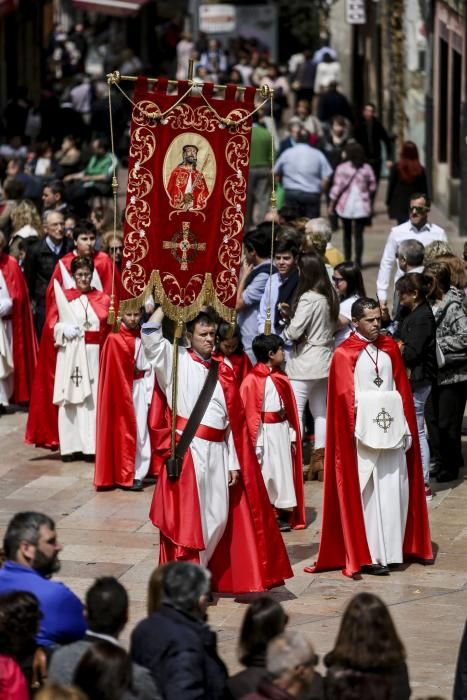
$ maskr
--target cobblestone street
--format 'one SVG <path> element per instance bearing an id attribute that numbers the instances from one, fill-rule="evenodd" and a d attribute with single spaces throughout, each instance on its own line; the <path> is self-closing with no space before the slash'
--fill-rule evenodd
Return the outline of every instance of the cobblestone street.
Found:
<path id="1" fill-rule="evenodd" d="M 303 573 L 303 566 L 312 562 L 317 552 L 321 514 L 322 485 L 315 482 L 305 484 L 308 526 L 306 530 L 284 534 L 296 576 L 273 593 L 287 608 L 291 627 L 299 627 L 313 642 L 320 656 L 331 650 L 345 605 L 353 594 L 363 590 L 377 592 L 389 606 L 406 647 L 414 699 L 429 695 L 450 696 L 458 647 L 467 613 L 467 484 L 462 470 L 459 481 L 434 487 L 435 495 L 429 506 L 432 538 L 437 558 L 433 566 L 407 565 L 401 570 L 381 579 L 365 576 L 359 581 L 351 581 L 338 572 L 313 575 Z M 0 528 L 2 532 L 10 517 L 17 511 L 33 509 L 45 512 L 56 520 L 60 540 L 63 545 L 61 579 L 82 597 L 95 576 L 114 575 L 128 588 L 131 600 L 131 620 L 123 635 L 126 642 L 134 624 L 145 615 L 146 584 L 158 558 L 158 533 L 147 519 L 152 493 L 152 487 L 139 494 L 117 491 L 96 494 L 92 485 L 93 465 L 83 463 L 63 464 L 58 455 L 24 445 L 23 438 L 26 414 L 18 411 L 0 417 Z M 237 669 L 236 644 L 240 624 L 248 597 L 236 599 L 225 597 L 215 601 L 209 612 L 210 623 L 219 632 L 220 650 L 231 671 Z M 369 293 L 374 294 L 377 267 L 389 226 L 386 216 L 381 213 L 375 219 L 373 227 L 365 233 L 365 274 Z M 448 233 L 456 252 L 461 252 L 462 242 L 455 237 L 454 227 L 448 226 Z M 438 212 L 432 210 L 431 220 L 446 226 Z M 337 235 L 335 243 L 340 247 L 341 241 Z"/>

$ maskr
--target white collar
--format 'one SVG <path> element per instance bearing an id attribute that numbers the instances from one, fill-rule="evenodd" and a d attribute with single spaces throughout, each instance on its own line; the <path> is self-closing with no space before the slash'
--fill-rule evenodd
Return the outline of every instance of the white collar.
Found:
<path id="1" fill-rule="evenodd" d="M 98 633 L 88 629 L 85 634 L 91 636 L 110 642 L 116 646 L 121 646 L 119 642 L 116 638 L 109 635 Z"/>

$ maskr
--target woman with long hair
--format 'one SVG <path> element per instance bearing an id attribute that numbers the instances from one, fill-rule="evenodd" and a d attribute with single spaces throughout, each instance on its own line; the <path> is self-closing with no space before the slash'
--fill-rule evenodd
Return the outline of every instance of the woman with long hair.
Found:
<path id="1" fill-rule="evenodd" d="M 427 500 L 432 500 L 432 494 L 430 484 L 430 453 L 425 431 L 425 405 L 430 394 L 432 385 L 437 375 L 436 344 L 436 328 L 433 313 L 427 298 L 433 285 L 430 276 L 413 272 L 405 275 L 396 282 L 396 289 L 399 295 L 399 304 L 408 311 L 401 324 L 398 332 L 402 357 L 405 365 L 410 374 L 410 382 L 414 399 L 425 486 L 425 493 Z"/>
<path id="2" fill-rule="evenodd" d="M 252 368 L 252 364 L 250 359 L 246 353 L 241 338 L 240 327 L 236 324 L 232 330 L 231 325 L 225 321 L 221 321 L 218 326 L 216 334 L 216 339 L 215 352 L 219 354 L 224 362 L 232 367 L 239 387 L 246 376 Z"/>
<path id="3" fill-rule="evenodd" d="M 343 223 L 344 233 L 344 254 L 346 260 L 352 260 L 352 235 L 355 242 L 355 261 L 360 268 L 362 266 L 363 250 L 363 234 L 372 212 L 372 196 L 376 191 L 377 185 L 373 169 L 365 160 L 365 154 L 362 146 L 357 143 L 351 143 L 346 146 L 346 160 L 335 170 L 333 185 L 330 192 L 330 202 L 329 209 L 331 216 L 335 211 Z"/>
<path id="4" fill-rule="evenodd" d="M 420 192 L 424 193 L 427 192 L 427 181 L 425 171 L 419 160 L 419 156 L 417 147 L 415 143 L 411 141 L 407 141 L 403 143 L 399 159 L 391 168 L 389 176 L 386 204 L 388 209 L 388 214 L 389 218 L 394 219 L 400 224 L 408 220 L 409 216 L 409 205 L 411 196 L 415 193 Z"/>
<path id="5" fill-rule="evenodd" d="M 268 595 L 262 595 L 253 601 L 246 610 L 241 627 L 239 641 L 239 659 L 245 669 L 232 677 L 226 682 L 227 697 L 236 700 L 250 693 L 254 693 L 260 681 L 266 674 L 266 651 L 268 643 L 275 637 L 283 632 L 288 621 L 286 613 L 281 604 Z"/>
<path id="6" fill-rule="evenodd" d="M 325 656 L 324 662 L 328 669 L 325 683 L 326 687 L 332 686 L 334 676 L 347 669 L 381 678 L 382 682 L 390 682 L 390 700 L 408 700 L 411 693 L 405 656 L 405 651 L 387 607 L 379 597 L 371 593 L 359 593 L 351 599 L 344 613 L 333 650 Z"/>
<path id="7" fill-rule="evenodd" d="M 432 278 L 433 284 L 429 296 L 435 319 L 437 345 L 443 356 L 444 365 L 438 367 L 437 375 L 427 402 L 425 414 L 429 435 L 430 447 L 435 460 L 435 466 L 431 473 L 441 483 L 457 480 L 459 470 L 463 465 L 461 438 L 463 417 L 467 398 L 467 318 L 464 293 L 452 285 L 451 272 L 448 262 L 441 260 L 436 260 L 425 267 L 424 273 Z"/>
<path id="8" fill-rule="evenodd" d="M 289 322 L 284 331 L 284 337 L 294 343 L 287 364 L 287 373 L 291 381 L 297 403 L 298 412 L 303 424 L 304 409 L 307 402 L 314 419 L 315 431 L 315 441 L 313 457 L 308 472 L 308 478 L 317 478 L 322 480 L 324 472 L 324 457 L 326 418 L 327 381 L 334 344 L 333 338 L 339 311 L 339 302 L 328 276 L 323 260 L 314 253 L 302 253 L 298 262 L 300 276 Z"/>
<path id="9" fill-rule="evenodd" d="M 339 312 L 339 316 L 337 322 L 337 329 L 334 340 L 335 348 L 343 342 L 351 333 L 351 311 L 352 305 L 358 298 L 367 296 L 361 271 L 359 267 L 354 263 L 350 261 L 341 263 L 334 268 L 332 279 L 335 288 L 340 301 Z"/>

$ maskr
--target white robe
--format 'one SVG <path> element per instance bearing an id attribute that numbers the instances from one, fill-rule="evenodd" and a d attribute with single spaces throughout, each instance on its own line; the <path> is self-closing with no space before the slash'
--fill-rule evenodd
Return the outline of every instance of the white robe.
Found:
<path id="1" fill-rule="evenodd" d="M 291 446 L 291 442 L 295 440 L 295 432 L 289 425 L 288 421 L 272 424 L 260 422 L 256 444 L 256 453 L 260 462 L 263 476 L 270 502 L 278 509 L 294 508 L 297 504 L 294 485 Z M 266 377 L 262 412 L 279 412 L 282 407 L 279 394 L 271 378 Z"/>
<path id="2" fill-rule="evenodd" d="M 142 480 L 148 473 L 150 466 L 152 453 L 148 425 L 148 414 L 154 388 L 154 374 L 145 354 L 140 338 L 136 338 L 135 345 L 135 369 L 145 371 L 144 377 L 133 381 L 132 395 L 136 422 L 136 442 L 135 479 Z"/>
<path id="3" fill-rule="evenodd" d="M 96 443 L 96 414 L 99 368 L 99 354 L 100 348 L 98 344 L 86 344 L 86 356 L 90 382 L 91 392 L 82 403 L 66 403 L 59 406 L 58 417 L 58 424 L 60 451 L 62 455 L 80 452 L 86 455 L 95 455 Z M 86 294 L 80 297 L 68 302 L 69 306 L 82 330 L 99 331 L 100 326 L 99 320 Z M 63 336 L 60 321 L 54 328 L 55 343 L 60 343 L 65 350 L 67 341 Z M 59 377 L 56 372 L 55 383 L 68 380 L 68 378 Z M 90 327 L 85 330 L 86 313 Z"/>
<path id="4" fill-rule="evenodd" d="M 13 393 L 14 387 L 14 380 L 12 320 L 4 320 L 0 316 L 0 404 L 5 406 L 9 405 L 9 401 Z M 13 302 L 10 296 L 6 282 L 2 272 L 0 270 L 0 300 L 2 307 L 2 315 L 7 316 L 11 314 L 13 307 Z"/>
<path id="5" fill-rule="evenodd" d="M 228 518 L 229 500 L 228 471 L 240 469 L 230 429 L 224 442 L 212 442 L 195 436 L 190 446 L 196 477 L 205 550 L 200 553 L 200 563 L 206 566 L 213 554 L 225 530 Z M 192 411 L 204 384 L 208 371 L 204 365 L 193 360 L 185 348 L 179 348 L 178 371 L 177 415 L 187 419 Z M 150 363 L 154 368 L 157 380 L 171 407 L 172 389 L 172 344 L 164 339 L 160 328 L 149 334 L 145 334 L 143 325 L 142 340 L 146 355 Z M 229 428 L 226 402 L 221 385 L 218 381 L 202 421 L 203 425 L 222 430 Z"/>
<path id="6" fill-rule="evenodd" d="M 403 543 L 407 517 L 409 498 L 409 488 L 404 445 L 393 449 L 375 449 L 363 444 L 357 438 L 357 460 L 361 490 L 363 511 L 367 541 L 373 563 L 385 565 L 403 563 Z M 379 389 L 373 382 L 376 376 L 375 365 L 363 349 L 357 361 L 354 376 L 355 388 L 356 410 L 358 412 L 359 393 L 370 391 L 394 391 L 394 386 L 391 360 L 388 354 L 380 350 L 378 354 L 378 370 L 383 383 Z M 376 359 L 376 347 L 369 343 L 366 350 Z"/>

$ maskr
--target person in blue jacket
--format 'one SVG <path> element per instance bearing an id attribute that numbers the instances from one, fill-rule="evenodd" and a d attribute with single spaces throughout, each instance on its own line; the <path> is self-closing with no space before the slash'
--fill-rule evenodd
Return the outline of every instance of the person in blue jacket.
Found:
<path id="1" fill-rule="evenodd" d="M 54 521 L 44 514 L 35 512 L 20 512 L 15 515 L 9 523 L 4 537 L 3 546 L 6 559 L 0 571 L 0 595 L 14 591 L 26 591 L 34 594 L 38 599 L 42 615 L 39 631 L 36 637 L 37 644 L 46 648 L 69 643 L 81 639 L 87 631 L 83 605 L 77 596 L 66 585 L 51 580 L 52 575 L 60 569 L 59 554 L 62 548 L 57 538 Z"/>

